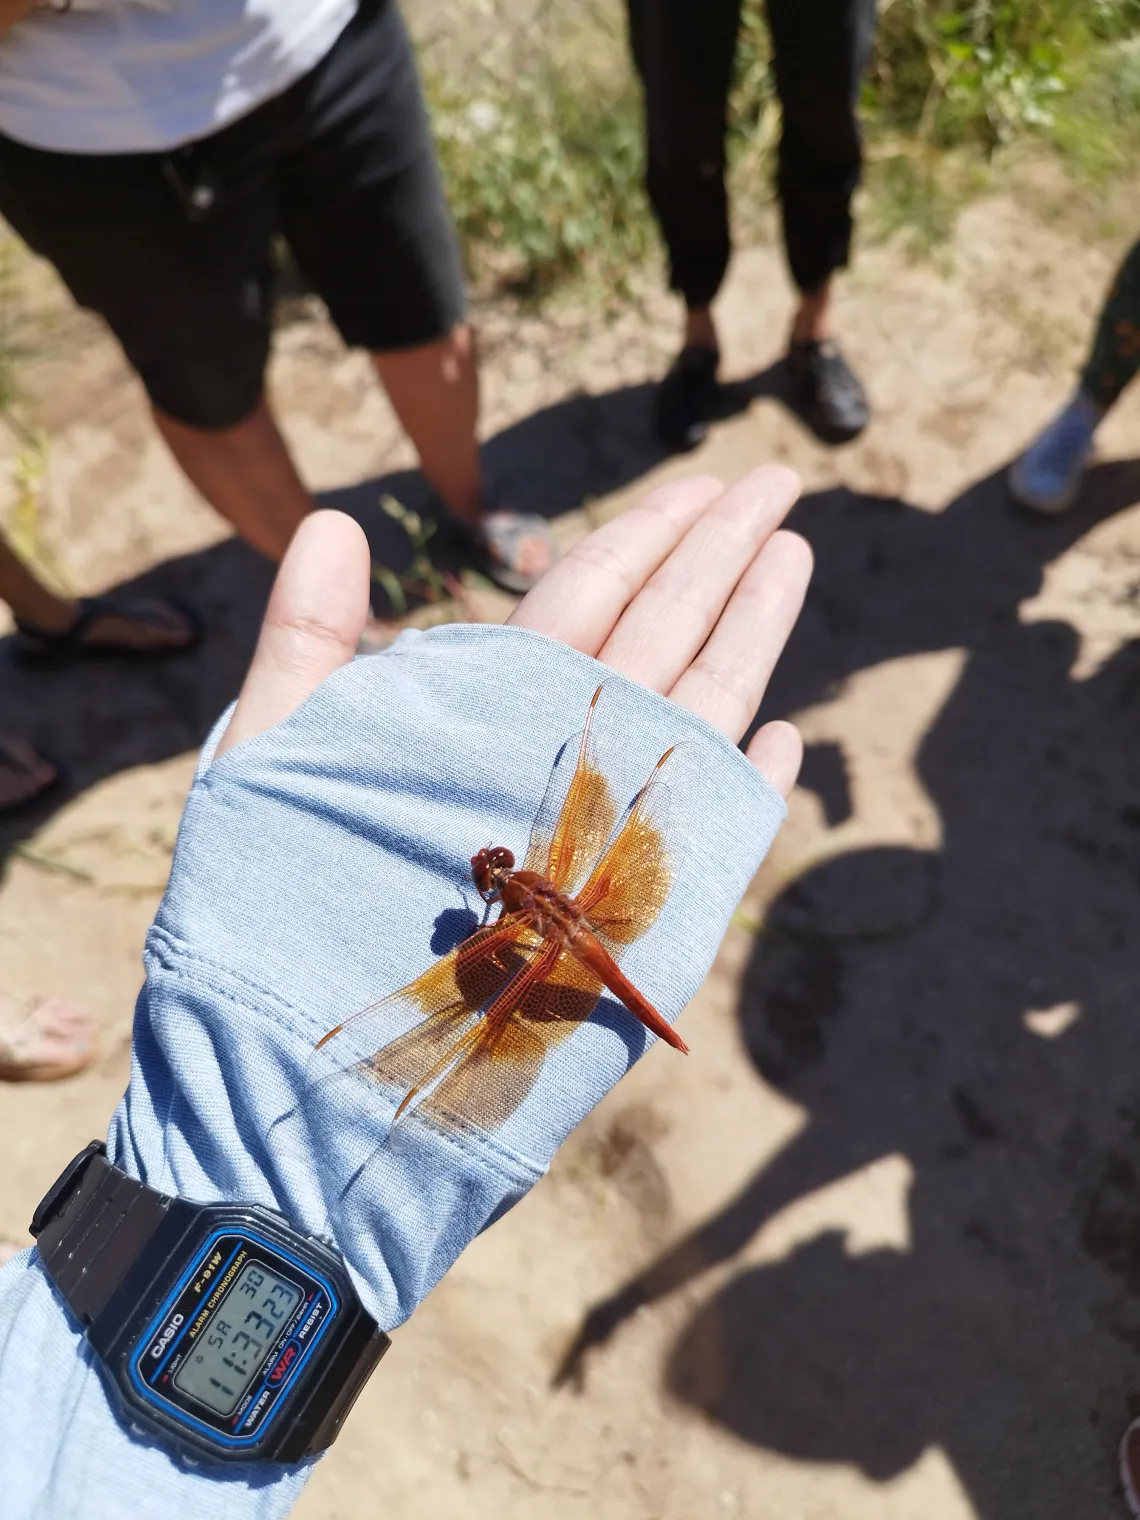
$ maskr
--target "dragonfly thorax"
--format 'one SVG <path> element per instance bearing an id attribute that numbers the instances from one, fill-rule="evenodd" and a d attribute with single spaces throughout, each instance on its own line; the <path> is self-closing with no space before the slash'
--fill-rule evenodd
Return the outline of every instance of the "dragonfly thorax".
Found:
<path id="1" fill-rule="evenodd" d="M 545 937 L 557 939 L 567 944 L 574 942 L 586 926 L 583 912 L 574 900 L 539 873 L 523 869 L 502 871 L 496 893 L 506 914 L 526 916 L 533 928 Z"/>

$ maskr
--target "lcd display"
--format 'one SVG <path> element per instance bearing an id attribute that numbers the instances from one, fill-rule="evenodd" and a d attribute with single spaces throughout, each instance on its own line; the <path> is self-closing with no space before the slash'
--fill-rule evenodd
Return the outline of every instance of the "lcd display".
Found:
<path id="1" fill-rule="evenodd" d="M 212 1314 L 174 1378 L 173 1386 L 221 1416 L 230 1415 L 265 1363 L 278 1334 L 302 1297 L 302 1288 L 253 1261 L 246 1265 Z"/>

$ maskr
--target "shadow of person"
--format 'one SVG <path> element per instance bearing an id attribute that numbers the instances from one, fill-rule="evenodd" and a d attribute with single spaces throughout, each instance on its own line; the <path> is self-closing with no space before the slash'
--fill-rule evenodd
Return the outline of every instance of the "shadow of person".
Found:
<path id="1" fill-rule="evenodd" d="M 1000 1296 L 974 1273 L 962 1282 L 959 1254 L 923 1259 L 888 1249 L 848 1255 L 841 1235 L 833 1230 L 805 1244 L 776 1264 L 742 1272 L 696 1314 L 671 1356 L 666 1375 L 670 1392 L 753 1444 L 802 1461 L 856 1463 L 869 1479 L 885 1483 L 911 1468 L 934 1441 L 948 1452 L 979 1516 L 1027 1517 L 1111 1513 L 1112 1447 L 1118 1432 L 1109 1425 L 1090 1429 L 1085 1409 L 1070 1400 L 1097 1371 L 1086 1345 L 1055 1341 L 1012 1285 Z M 1063 1383 L 1070 1398 L 1036 1400 L 1026 1407 L 1022 1339 L 1037 1345 L 1036 1366 L 1047 1383 Z M 1010 1332 L 994 1337 L 1004 1314 L 1010 1316 Z"/>
<path id="2" fill-rule="evenodd" d="M 883 1482 L 910 1468 L 921 1455 L 928 1435 L 915 1407 L 927 1409 L 945 1387 L 930 1371 L 945 1360 L 931 1330 L 935 1325 L 908 1256 L 887 1249 L 848 1257 L 842 1233 L 829 1231 L 800 1247 L 778 1264 L 741 1273 L 695 1315 L 668 1362 L 667 1383 L 671 1392 L 752 1443 L 807 1461 L 846 1461 L 857 1451 L 864 1472 Z M 813 1317 L 815 1334 L 806 1346 L 796 1333 Z"/>
<path id="3" fill-rule="evenodd" d="M 1098 520 L 1140 495 L 1134 466 L 1096 473 L 1077 517 L 1039 525 L 1001 507 L 992 481 L 971 489 L 939 516 L 834 495 L 807 500 L 798 526 L 814 541 L 820 578 L 763 717 L 815 702 L 850 672 L 917 650 L 960 646 L 967 654 L 958 683 L 919 747 L 917 773 L 942 818 L 942 846 L 933 852 L 894 847 L 849 851 L 803 874 L 772 903 L 741 989 L 741 1030 L 757 1071 L 807 1110 L 806 1126 L 729 1203 L 588 1315 L 559 1373 L 568 1379 L 632 1311 L 731 1260 L 781 1209 L 834 1182 L 852 1177 L 877 1159 L 901 1154 L 912 1169 L 909 1249 L 848 1256 L 833 1235 L 811 1242 L 778 1264 L 745 1270 L 714 1294 L 683 1331 L 667 1365 L 670 1392 L 747 1440 L 791 1456 L 856 1464 L 878 1480 L 901 1473 L 930 1444 L 945 1449 L 981 1520 L 1102 1512 L 1115 1490 L 1114 1443 L 1140 1401 L 1140 1022 L 1135 1018 L 1140 900 L 1140 643 L 1126 644 L 1087 681 L 1072 678 L 1077 636 L 1066 623 L 1020 623 L 1016 606 L 1039 588 L 1043 565 Z"/>
<path id="4" fill-rule="evenodd" d="M 493 504 L 552 519 L 579 509 L 589 501 L 623 489 L 657 467 L 669 454 L 656 437 L 653 421 L 654 382 L 620 387 L 601 393 L 577 392 L 504 428 L 488 440 L 481 451 Z M 406 468 L 321 494 L 320 504 L 346 510 L 365 526 L 375 560 L 402 574 L 410 568 L 413 551 L 410 540 L 380 509 L 380 499 L 388 495 L 426 521 L 443 527 L 441 503 L 418 471 Z M 786 396 L 779 365 L 722 386 L 715 418 L 721 421 L 748 409 L 756 398 Z M 448 569 L 464 569 L 464 557 L 438 534 L 431 552 Z"/>
<path id="5" fill-rule="evenodd" d="M 238 542 L 231 541 L 167 562 L 112 590 L 176 596 L 201 611 L 207 635 L 194 652 L 160 661 L 133 662 L 122 657 L 92 658 L 54 670 L 20 668 L 12 658 L 10 642 L 0 638 L 0 724 L 5 732 L 29 739 L 60 769 L 62 781 L 30 806 L 0 813 L 0 863 L 66 803 L 101 780 L 126 769 L 159 762 L 199 747 L 224 707 L 236 696 L 252 653 L 273 575 L 272 565 Z M 487 471 L 502 504 L 553 518 L 628 484 L 650 470 L 664 456 L 652 429 L 652 385 L 620 387 L 601 396 L 574 395 L 497 433 L 486 445 Z M 398 616 L 441 590 L 423 585 L 416 547 L 405 523 L 385 510 L 381 500 L 388 496 L 431 522 L 439 507 L 420 473 L 409 468 L 318 494 L 317 506 L 344 510 L 364 527 L 374 567 L 373 610 L 382 618 Z M 443 569 L 462 568 L 462 555 L 438 554 L 435 540 L 427 540 L 427 552 Z M 725 412 L 746 407 L 751 396 L 744 382 Z M 391 595 L 393 578 L 399 585 L 399 606 Z"/>
<path id="6" fill-rule="evenodd" d="M 980 568 L 980 544 L 971 544 L 962 529 L 972 517 L 984 528 L 994 551 L 1003 539 L 1014 545 L 1020 579 L 1026 586 L 1040 579 L 1040 568 L 1101 516 L 1109 516 L 1135 500 L 1140 476 L 1131 464 L 1110 464 L 1092 471 L 1085 507 L 1056 521 L 1040 521 L 1009 510 L 1003 475 L 979 483 L 942 517 L 954 516 L 954 527 L 931 530 L 932 518 L 895 499 L 856 496 L 842 488 L 807 497 L 790 522 L 835 560 L 817 564 L 816 585 L 834 581 L 839 598 L 816 589 L 815 604 L 825 621 L 860 615 L 862 608 L 845 602 L 854 575 L 873 579 L 890 571 L 877 561 L 890 545 L 890 553 L 915 560 L 928 579 L 912 588 L 916 602 L 938 587 L 924 615 L 906 617 L 901 642 L 915 635 L 940 639 L 930 626 L 937 611 L 962 612 L 945 606 L 944 595 Z M 620 491 L 656 468 L 668 455 L 653 431 L 654 384 L 644 383 L 597 393 L 575 393 L 506 427 L 487 441 L 482 452 L 493 504 L 551 519 L 566 515 L 592 500 Z M 439 569 L 458 573 L 470 565 L 469 551 L 450 540 L 441 503 L 417 469 L 401 469 L 321 493 L 317 504 L 346 511 L 364 526 L 374 562 L 406 580 L 412 575 L 416 550 L 406 530 L 380 504 L 390 497 L 430 525 L 428 553 Z M 717 405 L 718 420 L 742 413 L 757 399 L 774 399 L 795 410 L 781 361 L 754 374 L 722 385 Z M 372 601 L 378 616 L 391 617 L 401 612 L 378 582 Z M 801 684 L 810 677 L 810 652 L 801 636 L 802 658 L 791 677 Z M 939 560 L 950 549 L 974 564 L 957 563 L 948 578 Z M 792 666 L 784 664 L 769 702 L 780 700 Z M 425 599 L 413 584 L 403 587 L 411 607 Z M 897 631 L 889 628 L 887 637 L 898 642 Z M 999 551 L 995 568 L 1006 569 Z"/>
<path id="7" fill-rule="evenodd" d="M 0 728 L 29 739 L 60 769 L 61 781 L 33 805 L 14 812 L 0 812 L 0 864 L 59 808 L 101 780 L 126 769 L 160 762 L 199 747 L 224 708 L 237 694 L 255 642 L 274 571 L 267 561 L 234 539 L 164 563 L 115 590 L 176 597 L 200 610 L 206 635 L 194 650 L 162 660 L 91 657 L 59 668 L 23 667 L 13 660 L 10 640 L 0 639 Z"/>
<path id="8" fill-rule="evenodd" d="M 166 562 L 112 590 L 176 596 L 201 611 L 207 634 L 197 650 L 160 662 L 95 657 L 56 670 L 22 669 L 12 660 L 10 641 L 0 638 L 0 724 L 5 732 L 28 738 L 61 769 L 62 781 L 34 805 L 0 813 L 0 863 L 62 806 L 95 783 L 125 769 L 158 762 L 199 747 L 222 710 L 236 696 L 251 655 L 273 575 L 272 565 L 237 541 L 228 542 Z M 652 386 L 622 387 L 601 396 L 574 395 L 503 430 L 486 444 L 489 475 L 503 504 L 553 518 L 639 478 L 663 458 L 652 432 Z M 345 510 L 364 527 L 373 562 L 400 581 L 403 607 L 392 602 L 389 578 L 377 575 L 371 597 L 378 616 L 392 618 L 426 599 L 417 581 L 416 547 L 404 525 L 382 508 L 387 495 L 431 521 L 439 509 L 421 474 L 409 468 L 317 494 L 317 506 Z M 462 568 L 462 557 L 443 557 L 442 568 Z"/>
<path id="9" fill-rule="evenodd" d="M 656 381 L 620 387 L 601 393 L 576 393 L 505 428 L 487 442 L 483 451 L 488 477 L 495 495 L 514 506 L 546 516 L 558 516 L 581 507 L 585 501 L 625 488 L 661 463 L 669 453 L 656 436 L 654 425 Z M 780 363 L 748 376 L 720 386 L 713 421 L 721 421 L 747 411 L 755 399 L 770 397 L 787 401 L 788 389 Z"/>
<path id="10" fill-rule="evenodd" d="M 157 763 L 199 748 L 224 709 L 237 695 L 252 654 L 274 574 L 273 564 L 234 538 L 164 562 L 108 592 L 173 597 L 192 606 L 201 614 L 205 634 L 194 650 L 166 658 L 134 660 L 121 654 L 93 655 L 59 667 L 21 666 L 13 657 L 11 639 L 0 638 L 0 730 L 28 740 L 60 770 L 60 782 L 24 808 L 0 811 L 0 869 L 11 854 L 65 805 L 98 782 L 127 769 Z M 412 569 L 416 550 L 404 527 L 381 508 L 381 495 L 425 493 L 421 476 L 410 470 L 316 496 L 317 507 L 342 509 L 362 524 L 374 563 L 392 568 L 398 576 Z M 375 584 L 372 600 L 377 615 L 390 617 L 405 609 L 393 607 L 381 584 Z"/>
<path id="11" fill-rule="evenodd" d="M 103 779 L 127 769 L 157 763 L 199 748 L 225 707 L 236 697 L 252 654 L 274 574 L 273 564 L 234 538 L 194 553 L 169 560 L 109 591 L 177 598 L 200 612 L 206 634 L 193 651 L 165 658 L 134 660 L 121 654 L 95 655 L 56 668 L 18 665 L 9 639 L 0 639 L 0 730 L 30 740 L 60 770 L 60 782 L 32 804 L 14 811 L 0 811 L 0 867 L 15 849 L 68 802 Z M 401 568 L 411 565 L 413 549 L 405 530 L 380 508 L 378 493 L 359 487 L 317 496 L 317 506 L 345 509 L 364 526 L 374 560 Z M 380 586 L 372 597 L 378 613 L 391 615 Z"/>
<path id="12" fill-rule="evenodd" d="M 167 658 L 134 660 L 122 655 L 93 656 L 56 668 L 17 665 L 9 639 L 0 639 L 0 729 L 30 740 L 60 771 L 61 781 L 33 804 L 14 811 L 0 811 L 0 863 L 67 802 L 103 779 L 127 769 L 160 762 L 200 747 L 223 710 L 237 695 L 252 654 L 274 574 L 273 564 L 234 538 L 195 553 L 171 559 L 111 591 L 175 597 L 200 612 L 206 635 L 194 650 Z M 363 526 L 374 562 L 392 566 L 398 574 L 413 566 L 414 548 L 404 528 L 380 507 L 382 493 L 416 485 L 420 478 L 411 471 L 316 497 L 318 507 L 345 510 Z M 373 587 L 373 606 L 381 617 L 396 613 L 379 584 Z"/>
<path id="13" fill-rule="evenodd" d="M 96 656 L 57 669 L 23 668 L 12 659 L 10 640 L 0 639 L 0 724 L 5 732 L 31 740 L 60 770 L 61 782 L 28 807 L 0 812 L 0 864 L 65 804 L 98 782 L 125 769 L 159 762 L 199 747 L 225 706 L 236 697 L 251 656 L 273 576 L 273 566 L 241 543 L 232 540 L 164 563 L 111 590 L 177 597 L 201 611 L 206 631 L 202 643 L 192 652 L 159 661 Z M 644 474 L 662 456 L 651 430 L 651 387 L 624 387 L 601 397 L 576 396 L 533 415 L 498 434 L 487 446 L 490 473 L 499 480 L 505 504 L 555 517 Z M 382 508 L 387 495 L 429 519 L 439 510 L 418 471 L 402 470 L 317 495 L 317 506 L 346 511 L 364 527 L 373 562 L 400 581 L 404 606 L 395 605 L 385 588 L 392 581 L 377 574 L 372 599 L 375 613 L 391 618 L 426 599 L 417 581 L 416 548 L 404 524 Z"/>

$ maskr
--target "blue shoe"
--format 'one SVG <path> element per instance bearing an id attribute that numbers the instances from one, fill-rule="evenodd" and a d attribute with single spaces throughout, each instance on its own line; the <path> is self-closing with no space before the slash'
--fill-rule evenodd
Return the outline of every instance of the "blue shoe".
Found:
<path id="1" fill-rule="evenodd" d="M 1014 498 L 1022 505 L 1041 514 L 1054 515 L 1062 513 L 1072 505 L 1078 495 L 1086 467 L 1093 452 L 1095 433 L 1104 415 L 1101 407 L 1079 390 L 1066 406 L 1010 468 L 1008 482 Z"/>

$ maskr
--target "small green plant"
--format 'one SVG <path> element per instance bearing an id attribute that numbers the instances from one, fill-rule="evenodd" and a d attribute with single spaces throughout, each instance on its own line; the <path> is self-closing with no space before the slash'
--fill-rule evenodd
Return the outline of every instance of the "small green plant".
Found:
<path id="1" fill-rule="evenodd" d="M 917 148 L 910 151 L 899 150 L 877 154 L 867 167 L 867 220 L 871 234 L 881 239 L 899 238 L 911 259 L 928 258 L 947 248 L 960 210 L 985 183 L 985 170 L 972 159 Z"/>
<path id="2" fill-rule="evenodd" d="M 395 614 L 400 617 L 406 616 L 412 603 L 437 603 L 445 600 L 450 593 L 447 578 L 435 565 L 430 557 L 429 546 L 438 526 L 386 493 L 380 497 L 380 508 L 407 533 L 413 548 L 413 560 L 408 570 L 398 574 L 375 560 L 372 565 L 371 578 L 382 587 Z"/>
<path id="3" fill-rule="evenodd" d="M 1068 165 L 1086 180 L 1097 183 L 1130 171 L 1140 150 L 1140 36 L 1099 47 L 1072 70 L 1072 85 L 1067 95 L 1058 105 L 1049 137 Z"/>
<path id="4" fill-rule="evenodd" d="M 61 592 L 71 592 L 70 579 L 44 534 L 41 511 L 43 484 L 50 449 L 47 434 L 31 418 L 20 378 L 20 363 L 35 351 L 38 323 L 25 306 L 18 244 L 11 238 L 0 243 L 0 418 L 17 447 L 10 470 L 16 493 L 5 515 L 3 527 L 11 548 L 35 573 L 48 580 Z"/>
<path id="5" fill-rule="evenodd" d="M 1088 23 L 1091 34 L 1099 40 L 1113 41 L 1134 36 L 1140 31 L 1140 0 L 1088 0 Z"/>
<path id="6" fill-rule="evenodd" d="M 10 237 L 0 242 L 0 416 L 18 437 L 24 437 L 26 429 L 23 417 L 23 394 L 19 379 L 19 363 L 27 352 L 29 319 L 24 306 L 19 266 L 19 250 L 15 240 Z"/>
<path id="7" fill-rule="evenodd" d="M 59 592 L 68 593 L 73 589 L 66 571 L 44 534 L 41 514 L 43 481 L 48 459 L 49 445 L 46 432 L 21 418 L 16 433 L 21 442 L 11 471 L 17 494 L 4 519 L 5 534 L 12 549 L 37 575 L 49 581 Z"/>

